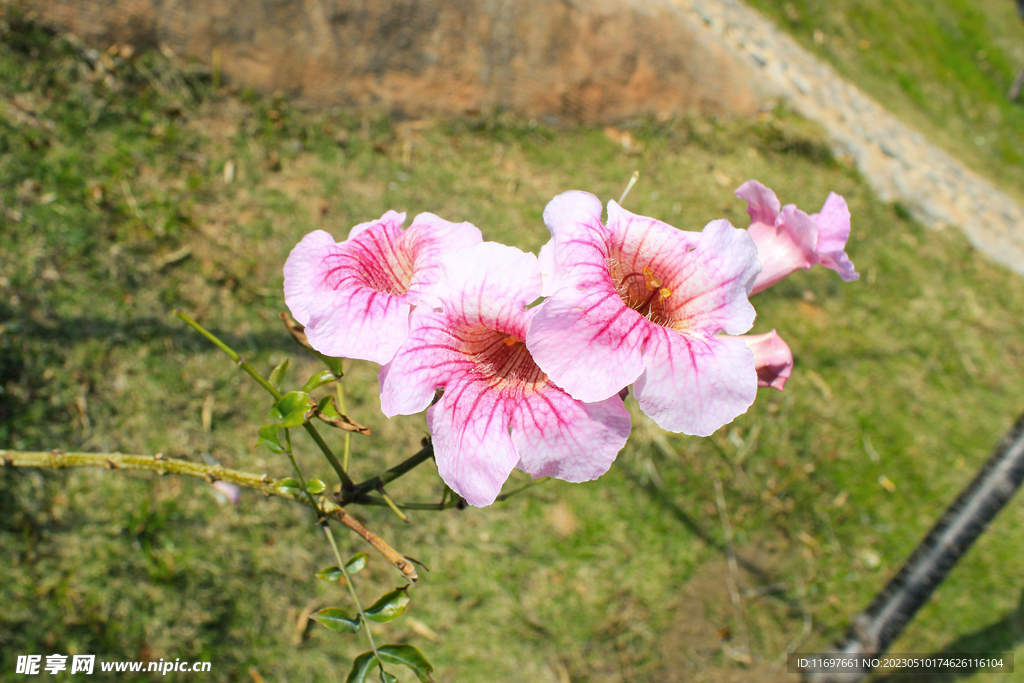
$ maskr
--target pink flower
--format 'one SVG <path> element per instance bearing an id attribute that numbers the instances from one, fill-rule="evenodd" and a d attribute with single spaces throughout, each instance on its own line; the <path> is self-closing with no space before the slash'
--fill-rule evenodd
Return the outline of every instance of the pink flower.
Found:
<path id="1" fill-rule="evenodd" d="M 292 251 L 284 267 L 285 300 L 295 319 L 306 327 L 306 335 L 311 345 L 325 355 L 369 360 L 381 364 L 389 362 L 407 336 L 411 309 L 419 303 L 434 304 L 430 292 L 439 277 L 439 262 L 442 254 L 482 242 L 480 231 L 469 223 L 451 223 L 429 213 L 419 214 L 407 230 L 401 230 L 406 214 L 389 211 L 380 220 L 354 226 L 345 242 L 336 243 L 331 235 L 321 229 L 306 235 Z"/>
<path id="2" fill-rule="evenodd" d="M 844 281 L 849 282 L 860 278 L 844 250 L 850 233 L 850 213 L 843 197 L 831 192 L 820 213 L 809 216 L 792 204 L 782 207 L 774 192 L 757 181 L 751 179 L 736 189 L 736 195 L 748 202 L 747 210 L 752 220 L 748 231 L 757 246 L 762 268 L 752 290 L 755 295 L 798 269 L 809 269 L 812 265 L 820 264 L 837 272 Z"/>
<path id="3" fill-rule="evenodd" d="M 606 399 L 632 383 L 641 409 L 665 429 L 706 436 L 747 410 L 756 396 L 757 380 L 753 357 L 742 339 L 718 334 L 738 335 L 750 329 L 756 313 L 746 297 L 759 271 L 756 248 L 748 235 L 723 220 L 710 222 L 701 233 L 681 231 L 654 219 L 632 214 L 613 201 L 608 204 L 608 226 L 601 224 L 602 205 L 595 196 L 581 192 L 567 192 L 551 200 L 543 216 L 553 238 L 540 252 L 547 298 L 532 321 L 525 343 L 541 369 L 570 395 L 586 402 Z"/>
<path id="4" fill-rule="evenodd" d="M 537 310 L 524 307 L 540 295 L 541 279 L 536 257 L 497 243 L 486 243 L 443 257 L 437 293 L 443 308 L 439 311 L 419 307 L 413 314 L 410 336 L 391 362 L 379 371 L 382 410 L 386 415 L 413 414 L 428 408 L 438 386 L 445 388 L 442 397 L 426 412 L 439 472 L 444 481 L 471 504 L 479 506 L 492 503 L 514 466 L 536 477 L 549 476 L 576 482 L 594 479 L 606 471 L 628 438 L 631 420 L 619 396 L 588 404 L 576 401 L 555 385 L 537 366 L 522 340 Z"/>
<path id="5" fill-rule="evenodd" d="M 752 352 L 757 373 L 759 387 L 771 387 L 782 391 L 786 381 L 791 375 L 793 364 L 792 352 L 784 340 L 783 341 L 774 328 L 770 333 L 757 335 L 747 335 L 740 337 Z"/>

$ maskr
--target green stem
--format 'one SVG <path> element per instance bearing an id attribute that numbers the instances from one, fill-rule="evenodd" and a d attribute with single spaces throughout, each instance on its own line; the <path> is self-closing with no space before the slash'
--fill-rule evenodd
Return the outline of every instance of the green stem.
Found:
<path id="1" fill-rule="evenodd" d="M 336 385 L 336 392 L 338 403 L 338 407 L 341 414 L 347 415 L 344 386 L 343 379 L 339 379 Z M 351 441 L 351 435 L 347 430 L 344 435 L 343 466 L 344 470 L 348 473 L 350 465 Z"/>
<path id="2" fill-rule="evenodd" d="M 381 496 L 381 498 L 392 511 L 402 520 L 407 523 L 411 521 L 408 516 L 404 514 L 401 510 L 384 490 L 382 486 L 377 489 Z"/>
<path id="3" fill-rule="evenodd" d="M 312 495 L 306 488 L 306 480 L 299 467 L 292 451 L 292 447 L 289 429 L 285 429 L 286 453 L 292 465 L 299 482 L 301 491 L 306 495 L 310 504 L 317 513 L 321 514 L 320 509 Z"/>
<path id="4" fill-rule="evenodd" d="M 362 497 L 369 492 L 376 490 L 402 476 L 406 473 L 433 456 L 432 446 L 428 443 L 421 451 L 381 474 L 356 485 L 349 490 L 343 491 L 341 504 L 346 504 Z"/>
<path id="5" fill-rule="evenodd" d="M 246 361 L 241 356 L 222 341 L 178 308 L 174 314 L 189 325 L 219 348 L 254 379 L 276 399 L 280 400 L 283 395 Z"/>
<path id="6" fill-rule="evenodd" d="M 365 618 L 365 614 L 360 601 L 354 589 L 353 583 L 342 559 L 337 545 L 329 525 L 325 523 L 322 526 L 332 548 L 340 569 L 344 575 L 349 592 L 358 611 L 361 622 L 364 624 L 366 633 L 372 650 L 379 666 L 383 667 L 372 634 L 369 621 Z"/>
<path id="7" fill-rule="evenodd" d="M 498 502 L 506 500 L 514 496 L 531 487 L 544 483 L 551 478 L 546 476 L 545 477 L 541 477 L 508 492 L 500 495 L 494 501 Z"/>
<path id="8" fill-rule="evenodd" d="M 178 308 L 174 313 L 177 317 L 185 322 L 219 348 L 254 379 L 278 401 L 284 396 L 250 364 L 237 353 L 218 338 Z M 343 490 L 348 491 L 355 486 L 345 469 L 312 424 L 306 422 L 303 426 L 306 431 L 314 440 L 340 478 Z"/>
<path id="9" fill-rule="evenodd" d="M 446 502 L 432 503 L 408 502 L 396 502 L 394 503 L 399 509 L 439 511 L 449 509 L 456 506 L 458 502 L 458 498 L 454 498 Z M 365 495 L 359 500 L 361 505 L 384 507 L 389 505 L 384 500 L 373 496 Z"/>

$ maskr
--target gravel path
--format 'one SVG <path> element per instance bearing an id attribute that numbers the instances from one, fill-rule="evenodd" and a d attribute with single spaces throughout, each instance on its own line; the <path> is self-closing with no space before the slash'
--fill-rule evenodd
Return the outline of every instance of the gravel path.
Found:
<path id="1" fill-rule="evenodd" d="M 765 95 L 784 97 L 801 115 L 821 123 L 835 143 L 838 152 L 852 155 L 861 171 L 885 201 L 899 200 L 923 223 L 936 229 L 948 224 L 959 226 L 976 248 L 1020 274 L 1024 274 L 1024 210 L 988 182 L 905 125 L 782 32 L 760 14 L 735 0 L 670 0 L 686 13 L 691 13 L 717 33 L 723 44 L 755 67 L 761 76 Z"/>

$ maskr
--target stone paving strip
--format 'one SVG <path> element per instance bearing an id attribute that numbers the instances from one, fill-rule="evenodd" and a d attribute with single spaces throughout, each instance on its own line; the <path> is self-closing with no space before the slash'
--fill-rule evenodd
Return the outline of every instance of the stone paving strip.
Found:
<path id="1" fill-rule="evenodd" d="M 694 14 L 720 37 L 724 45 L 756 68 L 764 95 L 784 98 L 802 115 L 821 124 L 834 142 L 838 154 L 849 154 L 884 201 L 900 201 L 920 222 L 935 229 L 949 224 L 959 226 L 976 248 L 1019 274 L 1024 274 L 1024 212 L 1018 204 L 948 154 L 934 146 L 824 64 L 754 10 L 734 0 L 670 0 L 684 12 Z"/>

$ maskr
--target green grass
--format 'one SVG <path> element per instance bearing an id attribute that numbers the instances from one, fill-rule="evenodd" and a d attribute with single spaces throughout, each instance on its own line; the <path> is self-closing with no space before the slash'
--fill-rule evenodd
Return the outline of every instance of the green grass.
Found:
<path id="1" fill-rule="evenodd" d="M 1024 200 L 1024 98 L 1009 102 L 1006 95 L 1016 74 L 1024 65 L 1024 24 L 1011 0 L 928 0 L 892 3 L 881 0 L 750 0 L 749 4 L 766 14 L 810 51 L 824 58 L 840 73 L 900 118 L 993 182 L 1018 201 Z"/>
<path id="2" fill-rule="evenodd" d="M 762 121 L 701 118 L 627 125 L 640 148 L 628 153 L 597 128 L 549 129 L 505 116 L 444 122 L 398 122 L 364 113 L 304 113 L 284 101 L 211 89 L 199 72 L 183 70 L 152 54 L 91 67 L 82 50 L 30 24 L 12 22 L 0 44 L 0 448 L 156 452 L 287 477 L 288 464 L 252 443 L 270 405 L 266 395 L 219 352 L 170 315 L 179 306 L 226 340 L 264 373 L 288 356 L 295 385 L 318 369 L 280 328 L 282 265 L 292 245 L 313 228 L 337 235 L 392 208 L 472 221 L 490 238 L 535 250 L 547 239 L 540 212 L 553 195 L 574 187 L 617 198 L 633 169 L 642 171 L 626 207 L 694 231 L 716 217 L 746 225 L 744 206 L 731 191 L 752 176 L 810 212 L 833 190 L 846 196 L 854 217 L 850 253 L 863 279 L 847 286 L 828 270 L 799 273 L 755 298 L 758 333 L 776 327 L 794 349 L 797 367 L 784 393 L 762 390 L 752 410 L 707 440 L 666 434 L 635 410 L 632 440 L 606 477 L 584 486 L 550 482 L 490 508 L 415 514 L 409 526 L 377 507 L 353 511 L 395 547 L 427 564 L 406 617 L 376 628 L 378 641 L 413 642 L 434 662 L 438 681 L 610 681 L 769 680 L 768 668 L 811 619 L 804 652 L 825 648 L 887 581 L 1024 406 L 1024 284 L 974 251 L 957 232 L 928 232 L 895 206 L 880 203 L 856 171 L 833 159 L 818 128 L 781 110 Z M 237 508 L 220 505 L 204 481 L 102 471 L 33 471 L 0 469 L 0 605 L 0 678 L 10 677 L 17 654 L 92 653 L 107 659 L 206 659 L 216 680 L 339 680 L 366 641 L 315 627 L 296 634 L 297 617 L 315 605 L 349 605 L 345 592 L 312 576 L 334 561 L 310 514 L 284 502 L 247 493 Z M 893 647 L 903 652 L 973 649 L 1023 652 L 1024 618 L 1018 607 L 1024 507 L 1014 500 Z M 345 379 L 353 417 L 374 430 L 355 441 L 354 475 L 359 480 L 415 452 L 426 429 L 423 416 L 387 420 L 379 413 L 374 365 L 353 361 Z M 732 610 L 726 582 L 725 537 L 713 491 L 720 480 L 740 559 L 740 589 L 782 584 L 775 592 L 745 598 L 741 619 Z M 429 463 L 388 489 L 397 499 L 437 499 L 442 487 Z M 398 576 L 373 555 L 357 584 L 365 601 L 398 585 Z M 306 475 L 331 479 L 331 472 L 303 435 L 295 437 Z M 729 656 L 746 640 L 756 661 L 746 670 Z M 357 537 L 342 535 L 343 553 L 367 550 Z M 203 404 L 212 410 L 212 429 L 202 426 Z"/>

